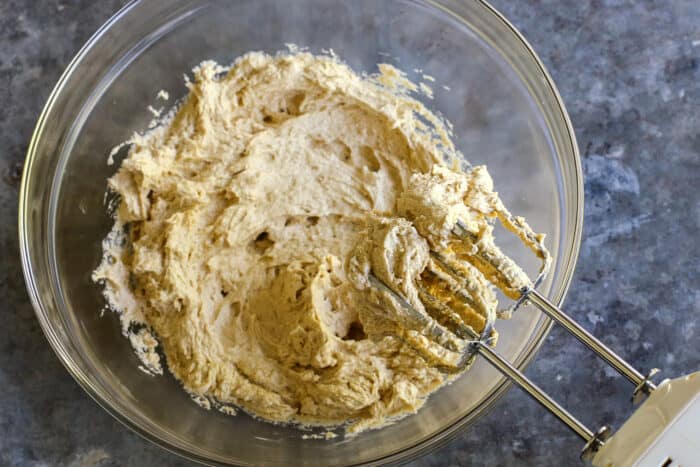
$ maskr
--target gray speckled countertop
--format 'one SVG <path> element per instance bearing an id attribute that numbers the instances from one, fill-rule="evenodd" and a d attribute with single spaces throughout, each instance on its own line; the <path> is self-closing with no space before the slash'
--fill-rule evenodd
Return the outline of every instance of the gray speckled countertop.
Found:
<path id="1" fill-rule="evenodd" d="M 578 137 L 585 172 L 586 212 L 582 253 L 566 306 L 571 315 L 640 368 L 661 367 L 667 377 L 700 368 L 700 258 L 697 239 L 700 228 L 700 28 L 700 4 L 695 0 L 584 0 L 580 1 L 538 0 L 496 0 L 492 2 L 524 33 L 551 72 L 568 107 Z M 0 5 L 0 310 L 0 465 L 59 465 L 94 466 L 190 465 L 184 461 L 140 439 L 105 413 L 78 387 L 53 354 L 40 329 L 26 294 L 20 266 L 16 223 L 18 191 L 23 160 L 35 121 L 58 76 L 81 45 L 123 3 L 119 1 L 4 0 Z M 581 442 L 520 392 L 512 389 L 489 415 L 444 447 L 417 461 L 413 465 L 577 465 Z M 629 386 L 557 328 L 526 373 L 591 427 L 606 423 L 618 426 L 630 412 Z"/>

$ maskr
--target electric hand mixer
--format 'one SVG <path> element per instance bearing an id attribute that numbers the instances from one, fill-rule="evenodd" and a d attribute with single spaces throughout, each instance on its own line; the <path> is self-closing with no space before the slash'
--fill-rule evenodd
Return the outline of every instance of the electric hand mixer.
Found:
<path id="1" fill-rule="evenodd" d="M 613 352 L 537 291 L 536 287 L 549 269 L 551 258 L 543 243 L 543 236 L 535 234 L 521 218 L 513 217 L 495 195 L 490 203 L 489 212 L 481 212 L 483 222 L 456 221 L 451 232 L 452 241 L 448 247 L 430 252 L 430 260 L 417 285 L 419 302 L 391 289 L 385 280 L 370 273 L 369 284 L 400 308 L 407 330 L 400 337 L 413 346 L 426 358 L 436 362 L 446 373 L 463 371 L 478 354 L 517 385 L 565 424 L 586 442 L 580 457 L 596 466 L 617 466 L 662 467 L 700 465 L 700 372 L 662 382 L 657 386 L 650 380 L 658 370 L 654 369 L 645 376 Z M 492 324 L 496 314 L 486 313 L 485 325 L 469 317 L 487 306 L 474 282 L 488 280 L 515 302 L 510 312 L 528 301 L 562 326 L 634 385 L 633 402 L 638 403 L 647 398 L 614 435 L 606 425 L 594 432 L 584 425 L 525 376 L 493 348 L 495 335 Z M 518 266 L 492 242 L 483 239 L 486 217 L 497 218 L 505 228 L 518 236 L 543 262 L 537 279 L 532 283 Z M 425 340 L 440 349 L 430 351 Z"/>

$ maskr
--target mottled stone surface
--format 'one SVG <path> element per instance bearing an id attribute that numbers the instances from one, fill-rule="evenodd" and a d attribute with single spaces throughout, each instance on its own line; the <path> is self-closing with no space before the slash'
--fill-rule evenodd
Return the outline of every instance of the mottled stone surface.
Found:
<path id="1" fill-rule="evenodd" d="M 700 368 L 700 257 L 696 232 L 700 229 L 700 197 L 697 178 L 700 174 L 700 30 L 700 4 L 695 0 L 646 1 L 620 0 L 550 1 L 494 0 L 494 4 L 525 34 L 551 72 L 566 103 L 576 130 L 586 174 L 586 212 L 584 238 L 579 265 L 566 305 L 572 316 L 641 368 L 660 366 L 668 376 Z M 18 189 L 22 163 L 33 126 L 44 102 L 66 64 L 88 37 L 122 2 L 6 0 L 0 3 L 0 243 L 0 304 L 3 320 L 0 330 L 0 465 L 189 465 L 182 460 L 138 438 L 93 403 L 64 370 L 44 339 L 27 298 L 20 269 L 16 223 Z M 513 389 L 486 418 L 441 449 L 416 461 L 413 465 L 576 465 L 581 442 L 520 392 Z M 630 413 L 629 386 L 556 328 L 526 373 L 592 427 L 606 422 L 616 426 Z"/>

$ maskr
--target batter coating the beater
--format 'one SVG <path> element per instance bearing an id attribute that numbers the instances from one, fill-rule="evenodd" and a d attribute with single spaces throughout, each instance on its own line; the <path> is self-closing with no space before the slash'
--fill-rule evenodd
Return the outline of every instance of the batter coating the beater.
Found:
<path id="1" fill-rule="evenodd" d="M 120 197 L 114 229 L 104 242 L 105 257 L 92 277 L 104 283 L 108 303 L 120 313 L 122 327 L 147 370 L 161 374 L 165 365 L 191 395 L 236 406 L 270 421 L 325 425 L 348 422 L 353 433 L 416 411 L 430 393 L 450 379 L 402 337 L 407 331 L 398 311 L 366 285 L 370 271 L 420 307 L 414 285 L 425 278 L 430 248 L 449 248 L 448 234 L 459 218 L 466 220 L 478 244 L 495 247 L 489 221 L 504 211 L 484 166 L 465 173 L 444 165 L 459 158 L 443 122 L 408 94 L 419 89 L 394 68 L 383 64 L 375 77 L 360 76 L 333 57 L 296 53 L 274 56 L 250 52 L 227 69 L 206 61 L 196 69 L 185 101 L 162 126 L 132 139 L 129 154 L 108 184 Z M 472 276 L 484 306 L 461 311 L 477 332 L 498 305 L 487 274 L 476 262 Z M 513 275 L 529 283 L 523 272 L 513 264 Z M 167 362 L 155 351 L 159 344 Z"/>

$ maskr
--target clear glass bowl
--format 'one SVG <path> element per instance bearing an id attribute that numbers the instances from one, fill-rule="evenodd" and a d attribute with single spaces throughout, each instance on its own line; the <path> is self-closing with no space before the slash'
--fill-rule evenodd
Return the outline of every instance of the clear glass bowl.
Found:
<path id="1" fill-rule="evenodd" d="M 104 204 L 106 180 L 117 168 L 106 163 L 111 148 L 146 126 L 152 117 L 147 108 L 161 88 L 170 92 L 172 102 L 186 93 L 182 77 L 204 58 L 228 63 L 249 50 L 279 51 L 288 43 L 309 47 L 314 52 L 331 49 L 358 71 L 374 71 L 378 62 L 391 62 L 416 77 L 415 68 L 435 78 L 435 99 L 426 103 L 454 123 L 457 145 L 472 163 L 487 163 L 506 204 L 516 213 L 526 216 L 536 230 L 546 232 L 555 260 L 553 272 L 541 289 L 556 303 L 563 299 L 571 278 L 579 248 L 583 205 L 582 177 L 573 131 L 558 93 L 540 61 L 519 33 L 484 1 L 343 0 L 188 0 L 173 2 L 134 1 L 121 10 L 95 34 L 72 61 L 54 89 L 39 120 L 29 148 L 21 190 L 19 226 L 23 266 L 29 293 L 46 336 L 64 365 L 84 389 L 113 416 L 149 440 L 189 458 L 205 462 L 274 465 L 292 461 L 299 465 L 381 463 L 408 460 L 440 445 L 484 413 L 505 391 L 507 381 L 481 361 L 465 375 L 432 396 L 421 411 L 391 426 L 349 438 L 328 440 L 304 439 L 298 429 L 261 422 L 244 415 L 230 417 L 214 411 L 206 411 L 193 404 L 171 376 L 151 377 L 142 372 L 127 340 L 120 333 L 117 317 L 112 313 L 99 314 L 105 305 L 100 291 L 89 277 L 102 256 L 100 242 L 113 224 Z M 523 308 L 511 321 L 500 323 L 501 338 L 497 348 L 520 368 L 526 364 L 545 337 L 550 324 L 538 314 Z M 534 260 L 515 249 L 515 258 L 534 268 Z"/>

